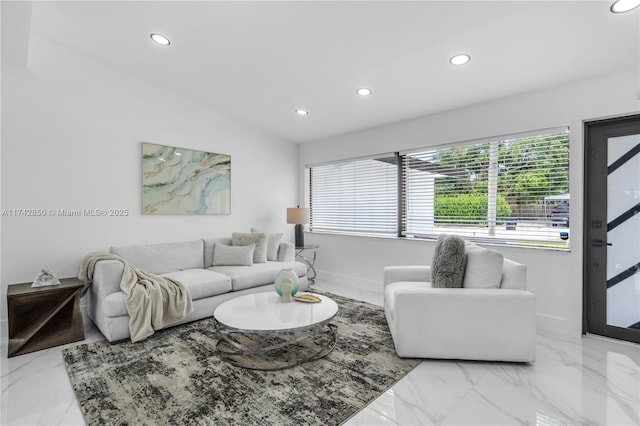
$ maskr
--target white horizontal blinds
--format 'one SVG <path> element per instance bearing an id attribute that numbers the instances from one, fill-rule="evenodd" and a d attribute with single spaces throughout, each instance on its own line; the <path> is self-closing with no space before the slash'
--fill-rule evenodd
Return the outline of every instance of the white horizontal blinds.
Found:
<path id="1" fill-rule="evenodd" d="M 450 197 L 457 193 L 463 193 L 464 189 L 462 183 L 469 180 L 468 172 L 466 168 L 452 160 L 452 156 L 447 153 L 452 150 L 432 150 L 405 156 L 403 163 L 403 173 L 405 193 L 405 215 L 403 219 L 404 235 L 421 236 L 429 236 L 436 233 L 436 224 L 445 221 L 449 224 L 456 225 L 463 222 L 463 216 L 459 215 L 457 211 L 450 211 L 445 218 L 440 211 L 436 215 L 436 200 L 443 200 L 443 197 Z M 439 197 L 436 197 L 436 185 L 437 185 Z"/>
<path id="2" fill-rule="evenodd" d="M 404 156 L 403 166 L 405 194 L 404 236 L 432 236 L 442 233 L 454 233 L 470 237 L 506 240 L 517 240 L 538 243 L 561 241 L 559 227 L 563 226 L 563 222 L 549 216 L 552 207 L 550 200 L 561 194 L 567 194 L 569 187 L 569 135 L 567 131 L 485 142 L 408 154 Z"/>
<path id="3" fill-rule="evenodd" d="M 310 227 L 312 231 L 387 235 L 397 235 L 397 162 L 394 156 L 376 159 L 369 159 L 310 167 L 310 195 L 311 223 Z"/>
<path id="4" fill-rule="evenodd" d="M 537 220 L 544 221 L 549 218 L 550 208 L 563 201 L 549 201 L 560 195 L 569 193 L 569 132 L 563 132 L 533 137 L 503 141 L 501 145 L 500 177 L 498 181 L 498 192 L 504 195 L 511 208 L 511 214 L 521 220 Z"/>

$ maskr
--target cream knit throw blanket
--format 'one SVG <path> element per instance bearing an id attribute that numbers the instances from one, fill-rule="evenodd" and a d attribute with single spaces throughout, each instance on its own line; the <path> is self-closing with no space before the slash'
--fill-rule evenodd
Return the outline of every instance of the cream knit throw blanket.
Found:
<path id="1" fill-rule="evenodd" d="M 78 275 L 85 285 L 85 292 L 92 283 L 95 264 L 100 260 L 117 260 L 123 263 L 124 269 L 120 286 L 125 295 L 126 308 L 130 317 L 129 324 L 130 333 L 132 342 L 138 342 L 147 338 L 157 330 L 180 321 L 193 312 L 193 308 L 190 293 L 183 284 L 172 279 L 159 276 L 143 271 L 119 256 L 106 252 L 95 252 L 87 255 L 81 265 Z"/>

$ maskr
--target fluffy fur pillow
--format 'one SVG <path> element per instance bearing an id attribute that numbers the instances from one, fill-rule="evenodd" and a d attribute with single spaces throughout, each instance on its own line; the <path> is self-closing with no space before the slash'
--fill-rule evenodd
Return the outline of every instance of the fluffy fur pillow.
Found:
<path id="1" fill-rule="evenodd" d="M 284 234 L 281 233 L 267 233 L 268 238 L 267 239 L 267 261 L 278 261 L 278 252 L 281 240 Z M 254 228 L 250 228 L 252 233 L 260 233 L 260 231 Z"/>
<path id="2" fill-rule="evenodd" d="M 437 241 L 435 252 L 433 257 L 431 270 L 432 278 L 432 288 L 462 288 L 466 263 L 465 242 L 462 238 L 456 235 L 451 235 L 441 234 Z"/>
<path id="3" fill-rule="evenodd" d="M 263 263 L 267 262 L 267 234 L 263 233 L 246 233 L 234 232 L 232 235 L 232 246 L 247 246 L 255 243 L 255 250 L 253 254 L 253 263 Z"/>

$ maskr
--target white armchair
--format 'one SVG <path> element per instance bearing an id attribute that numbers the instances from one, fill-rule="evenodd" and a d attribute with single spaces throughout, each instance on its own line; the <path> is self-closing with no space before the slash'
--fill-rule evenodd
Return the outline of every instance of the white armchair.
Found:
<path id="1" fill-rule="evenodd" d="M 504 258 L 500 288 L 431 288 L 431 266 L 391 266 L 384 269 L 384 306 L 386 316 L 398 355 L 404 357 L 530 362 L 535 361 L 536 337 L 536 320 L 535 295 L 525 290 L 526 284 L 526 266 Z"/>

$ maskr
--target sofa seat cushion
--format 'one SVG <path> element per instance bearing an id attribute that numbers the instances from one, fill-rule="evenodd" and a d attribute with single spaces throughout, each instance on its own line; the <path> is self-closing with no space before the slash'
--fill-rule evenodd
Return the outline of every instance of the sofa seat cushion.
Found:
<path id="1" fill-rule="evenodd" d="M 202 269 L 191 269 L 189 270 L 179 271 L 163 274 L 160 276 L 173 279 L 182 283 L 189 291 L 193 301 L 222 294 L 231 291 L 231 279 L 227 276 L 213 271 Z"/>
<path id="2" fill-rule="evenodd" d="M 299 262 L 275 262 L 269 261 L 265 263 L 255 263 L 251 266 L 215 266 L 208 268 L 208 270 L 218 272 L 231 278 L 232 291 L 236 291 L 267 284 L 274 283 L 276 277 L 281 270 L 287 268 L 293 269 L 296 274 L 301 277 L 306 275 L 306 266 Z"/>
<path id="3" fill-rule="evenodd" d="M 424 289 L 432 288 L 432 282 L 419 282 L 413 281 L 411 282 L 394 282 L 389 284 L 385 286 L 384 291 L 384 302 L 385 308 L 390 315 L 392 319 L 395 319 L 395 300 L 396 302 L 395 294 L 399 291 L 407 289 L 407 290 Z"/>
<path id="4" fill-rule="evenodd" d="M 180 282 L 185 285 L 189 292 L 193 301 L 222 294 L 231 291 L 231 278 L 216 272 L 202 269 L 192 269 L 162 274 L 161 276 L 173 279 Z M 128 315 L 126 307 L 124 292 L 121 291 L 107 295 L 102 301 L 102 310 L 106 316 L 113 317 Z"/>

